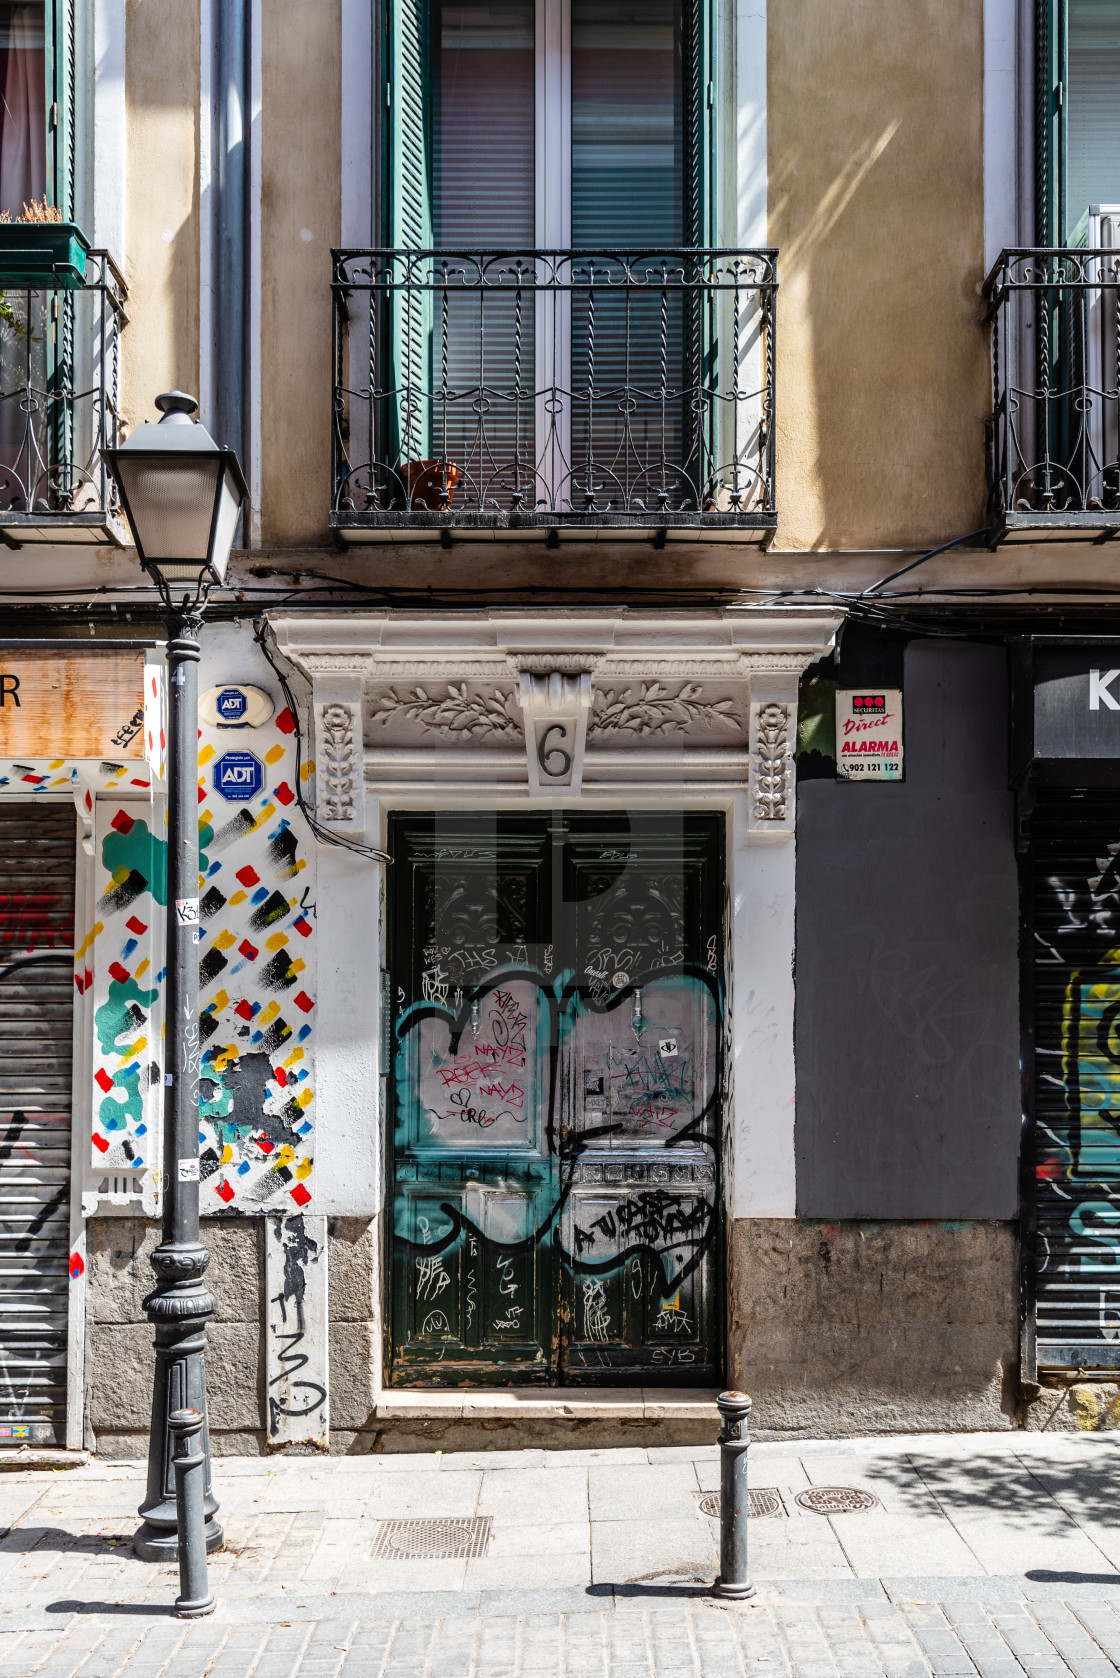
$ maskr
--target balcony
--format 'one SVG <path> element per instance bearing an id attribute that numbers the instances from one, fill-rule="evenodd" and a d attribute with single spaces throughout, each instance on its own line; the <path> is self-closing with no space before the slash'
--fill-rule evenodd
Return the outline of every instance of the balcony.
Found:
<path id="1" fill-rule="evenodd" d="M 99 450 L 118 442 L 119 341 L 127 292 L 122 278 L 106 251 L 88 253 L 84 283 L 74 289 L 61 285 L 25 290 L 8 286 L 0 291 L 0 542 L 10 548 L 48 544 L 123 546 L 129 541 Z"/>
<path id="2" fill-rule="evenodd" d="M 988 432 L 989 506 L 992 544 L 1045 540 L 1106 542 L 1120 533 L 1120 249 L 1064 249 L 1005 250 L 984 285 L 991 342 L 994 405 Z"/>
<path id="3" fill-rule="evenodd" d="M 613 539 L 726 539 L 767 546 L 774 536 L 774 349 L 777 253 L 773 250 L 541 251 L 411 251 L 335 251 L 333 290 L 335 364 L 332 528 L 339 543 L 441 541 L 485 533 L 537 538 L 555 546 L 563 534 L 608 529 Z"/>

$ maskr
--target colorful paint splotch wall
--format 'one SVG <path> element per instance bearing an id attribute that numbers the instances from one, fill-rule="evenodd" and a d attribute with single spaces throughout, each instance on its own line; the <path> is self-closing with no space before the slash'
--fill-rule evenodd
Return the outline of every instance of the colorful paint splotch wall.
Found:
<path id="1" fill-rule="evenodd" d="M 297 801 L 295 720 L 274 692 L 278 708 L 270 721 L 257 728 L 201 728 L 199 742 L 200 933 L 202 1072 L 199 1140 L 204 1213 L 300 1210 L 311 1202 L 315 1119 L 312 1045 L 315 1011 L 314 946 L 315 942 L 314 859 Z M 95 917 L 84 933 L 78 983 L 93 985 L 95 1027 L 91 1166 L 149 1174 L 157 1165 L 162 1083 L 162 949 L 166 867 L 163 799 L 153 806 L 135 802 L 97 805 L 95 848 L 98 874 Z M 246 638 L 217 630 L 204 640 L 201 686 L 239 681 L 275 689 Z M 244 801 L 230 802 L 217 789 L 216 765 L 231 751 L 251 753 L 260 765 L 260 789 Z"/>

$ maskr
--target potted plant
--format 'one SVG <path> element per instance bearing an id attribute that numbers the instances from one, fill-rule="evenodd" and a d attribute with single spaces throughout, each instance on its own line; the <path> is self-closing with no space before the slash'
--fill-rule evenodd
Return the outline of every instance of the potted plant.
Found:
<path id="1" fill-rule="evenodd" d="M 42 199 L 25 203 L 21 215 L 13 221 L 9 212 L 0 212 L 0 286 L 26 290 L 58 287 L 73 289 L 83 285 L 89 244 L 75 224 L 63 221 L 59 210 Z"/>
<path id="2" fill-rule="evenodd" d="M 443 491 L 446 485 L 447 501 L 449 507 L 460 475 L 457 463 L 444 460 L 423 459 L 407 461 L 403 467 L 403 476 L 408 504 L 412 510 L 440 511 Z"/>

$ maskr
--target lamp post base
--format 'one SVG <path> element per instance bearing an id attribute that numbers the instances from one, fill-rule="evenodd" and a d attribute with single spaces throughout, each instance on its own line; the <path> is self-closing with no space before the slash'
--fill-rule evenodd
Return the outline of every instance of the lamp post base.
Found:
<path id="1" fill-rule="evenodd" d="M 133 1537 L 133 1548 L 138 1559 L 152 1563 L 169 1565 L 178 1562 L 178 1534 L 174 1524 L 169 1528 L 154 1525 L 146 1519 Z M 224 1532 L 217 1520 L 212 1517 L 205 1523 L 204 1532 L 207 1555 L 221 1549 L 224 1542 Z"/>

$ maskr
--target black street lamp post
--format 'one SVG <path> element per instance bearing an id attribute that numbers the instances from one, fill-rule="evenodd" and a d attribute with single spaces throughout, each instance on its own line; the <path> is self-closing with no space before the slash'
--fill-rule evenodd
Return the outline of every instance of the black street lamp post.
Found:
<path id="1" fill-rule="evenodd" d="M 146 1494 L 133 1547 L 140 1559 L 171 1563 L 179 1554 L 171 1412 L 206 1412 L 205 1355 L 206 1326 L 217 1304 L 202 1280 L 210 1258 L 199 1238 L 199 1091 L 201 1044 L 199 1014 L 197 757 L 199 632 L 209 587 L 224 580 L 237 519 L 248 491 L 235 453 L 219 448 L 191 415 L 198 404 L 182 392 L 169 392 L 155 398 L 162 420 L 137 428 L 122 446 L 103 455 L 116 483 L 142 565 L 157 582 L 167 613 L 169 693 L 167 759 L 168 806 L 162 1235 L 151 1261 L 157 1283 L 143 1304 L 155 1331 L 156 1356 Z M 203 1421 L 205 1551 L 215 1550 L 224 1541 L 211 1486 L 208 1431 Z"/>

